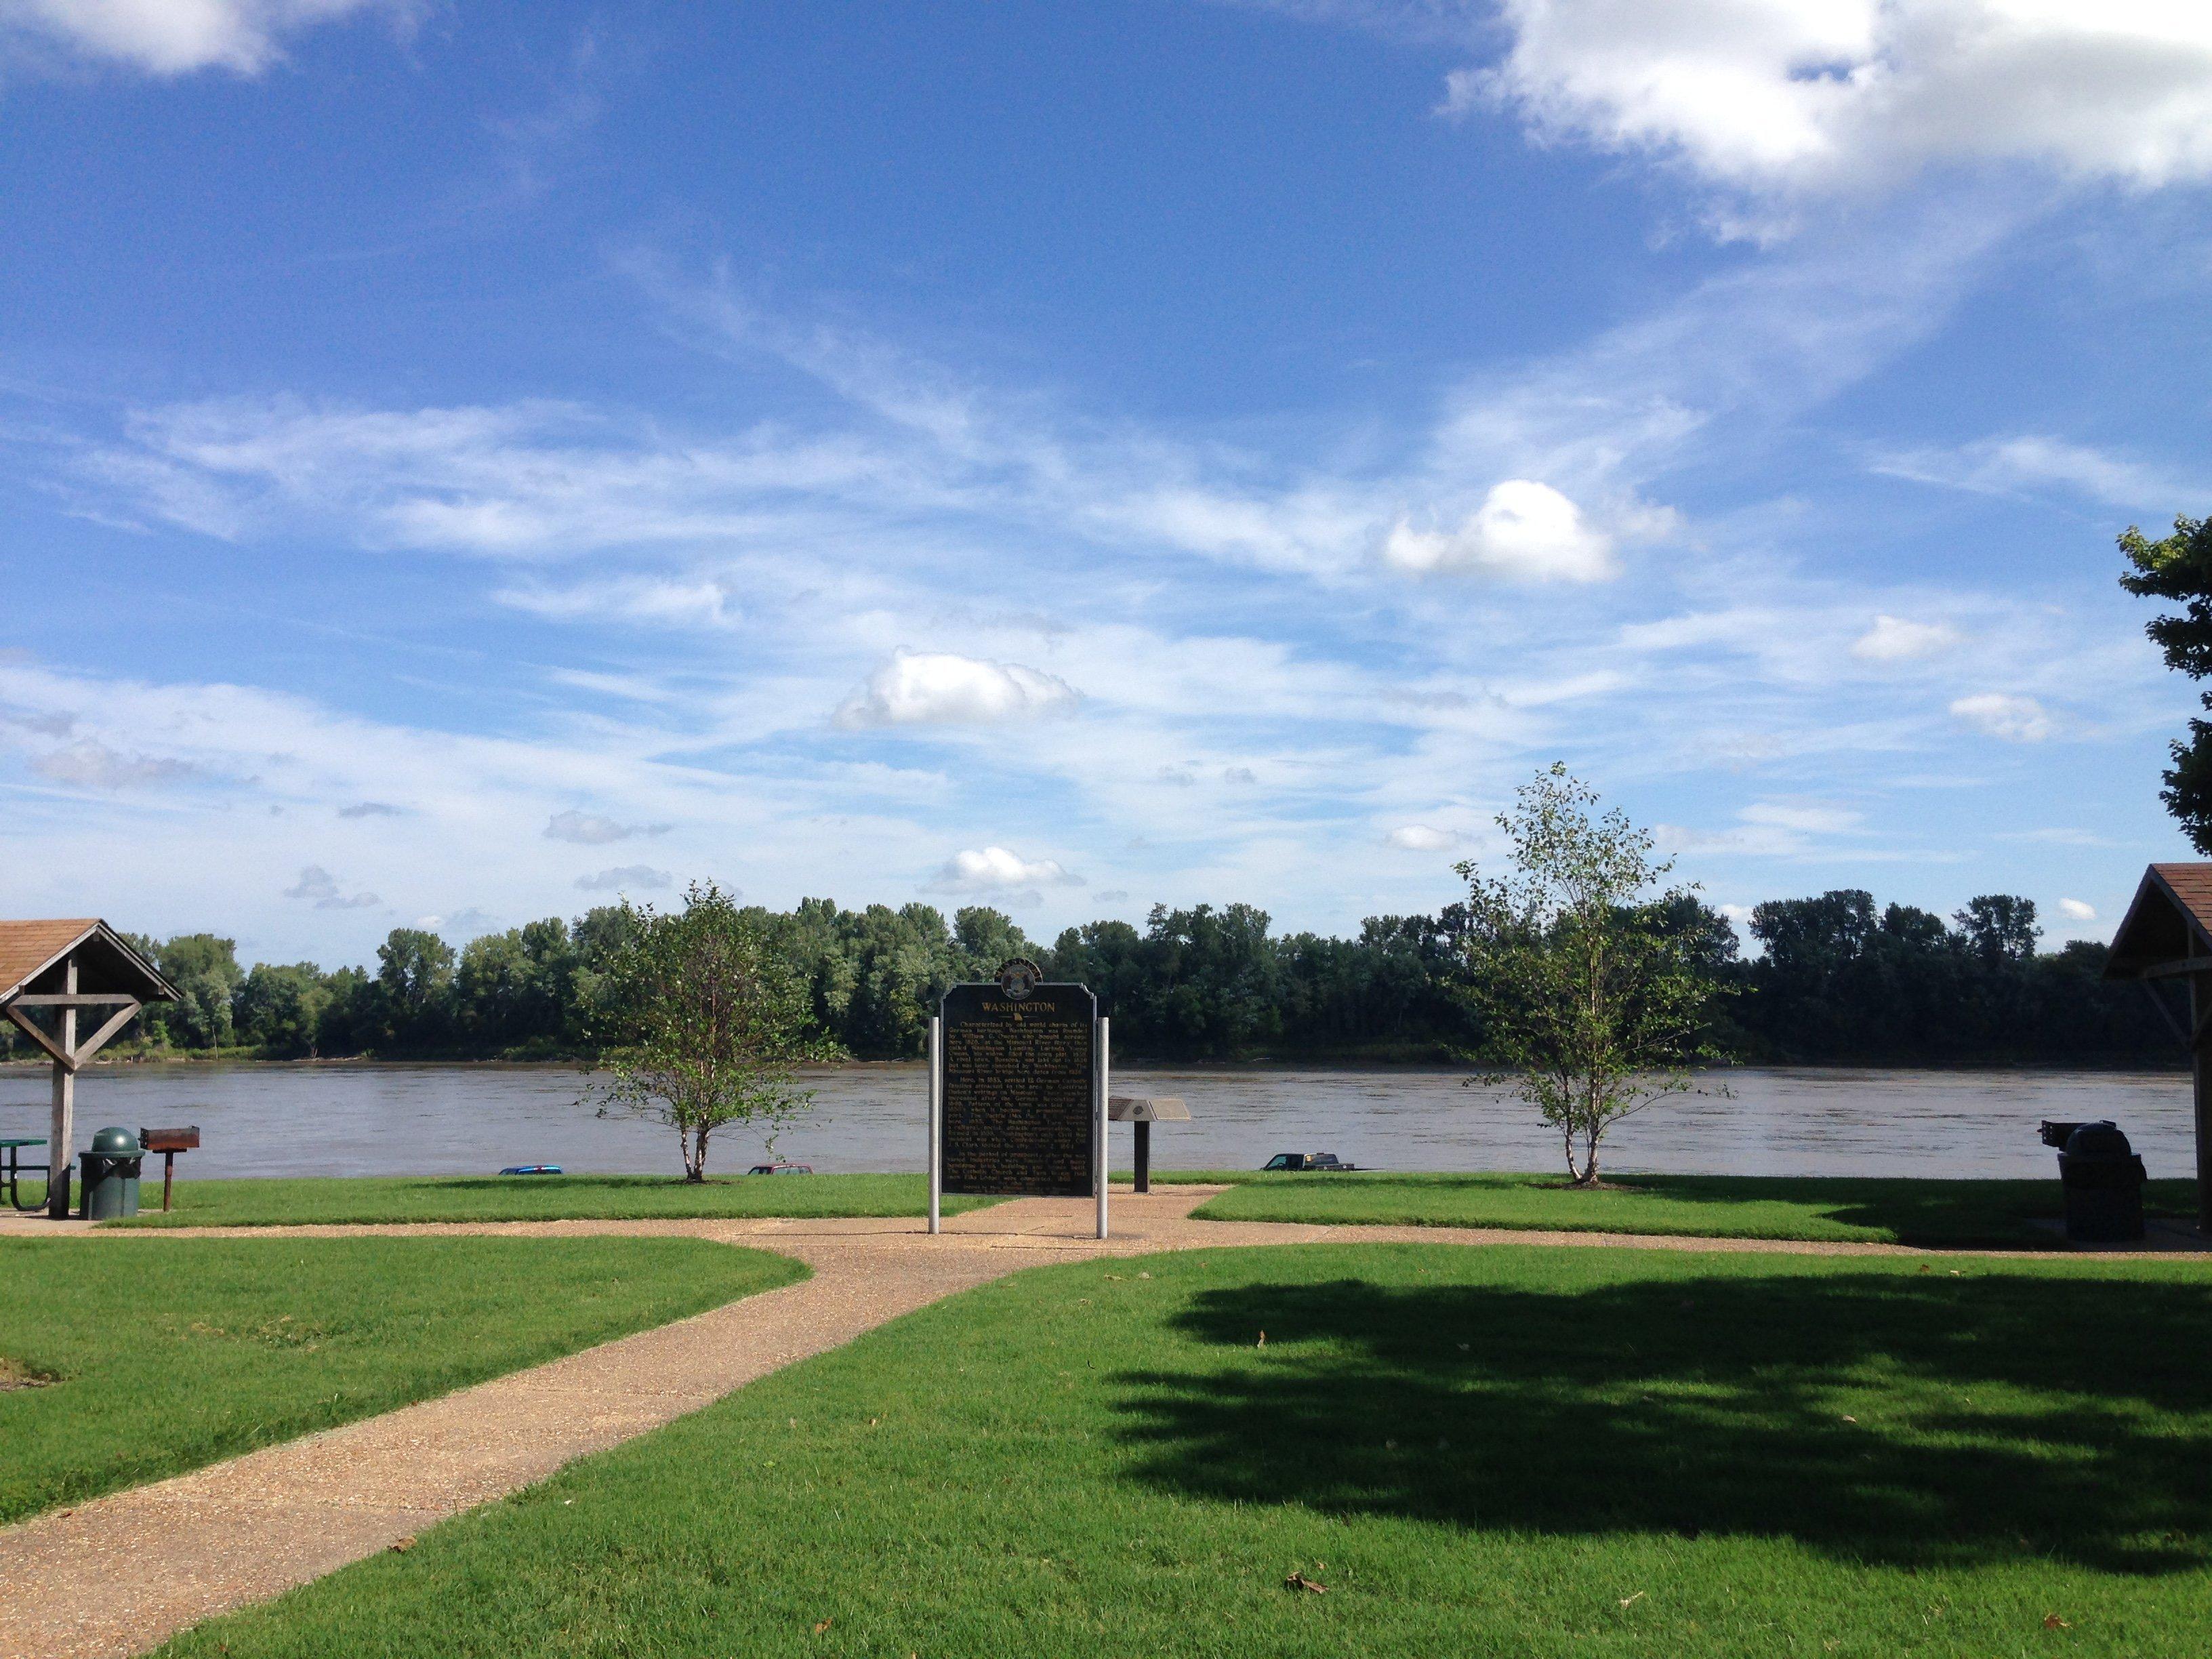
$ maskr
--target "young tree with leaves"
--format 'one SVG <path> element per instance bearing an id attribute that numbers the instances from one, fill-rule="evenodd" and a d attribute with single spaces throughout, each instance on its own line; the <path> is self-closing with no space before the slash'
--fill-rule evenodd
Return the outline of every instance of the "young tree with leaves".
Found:
<path id="1" fill-rule="evenodd" d="M 2176 517 L 2172 535 L 2154 542 L 2132 526 L 2118 538 L 2118 545 L 2133 568 L 2120 577 L 2121 586 L 2138 596 L 2182 602 L 2181 613 L 2158 617 L 2146 625 L 2147 635 L 2160 647 L 2169 667 L 2197 680 L 2212 674 L 2212 520 Z M 2191 717 L 2186 740 L 2171 744 L 2172 767 L 2164 772 L 2162 798 L 2198 852 L 2212 856 L 2212 723 Z M 2203 704 L 2212 710 L 2212 694 L 2205 695 Z"/>
<path id="2" fill-rule="evenodd" d="M 1673 866 L 1652 857 L 1653 839 L 1617 809 L 1594 817 L 1598 795 L 1556 763 L 1516 792 L 1516 806 L 1496 819 L 1510 842 L 1510 872 L 1486 877 L 1473 860 L 1455 866 L 1469 884 L 1468 985 L 1485 1021 L 1485 1051 L 1516 1080 L 1519 1092 L 1561 1136 L 1568 1174 L 1577 1188 L 1597 1184 L 1601 1139 L 1619 1120 L 1691 1086 L 1690 1066 L 1711 1055 L 1705 1037 L 1721 987 L 1699 966 L 1697 933 L 1679 925 L 1693 889 L 1680 884 L 1657 890 Z"/>
<path id="3" fill-rule="evenodd" d="M 682 911 L 662 913 L 646 906 L 631 912 L 626 936 L 607 966 L 605 988 L 609 1041 L 594 1066 L 608 1079 L 596 1091 L 601 1115 L 644 1117 L 676 1129 L 687 1182 L 703 1182 L 713 1134 L 729 1125 L 766 1126 L 770 1154 L 785 1123 L 812 1105 L 813 1094 L 796 1083 L 798 1065 L 828 1056 L 828 1046 L 816 1036 L 808 986 L 769 927 L 711 884 L 689 888 Z"/>

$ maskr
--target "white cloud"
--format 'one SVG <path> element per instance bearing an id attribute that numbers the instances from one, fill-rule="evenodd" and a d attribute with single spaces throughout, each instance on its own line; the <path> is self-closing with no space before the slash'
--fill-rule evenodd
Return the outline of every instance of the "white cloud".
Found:
<path id="1" fill-rule="evenodd" d="M 422 929 L 465 940 L 491 931 L 497 926 L 499 917 L 476 907 L 467 907 L 448 915 L 431 915 L 416 917 L 415 926 Z"/>
<path id="2" fill-rule="evenodd" d="M 335 877 L 322 866 L 311 865 L 301 868 L 298 883 L 284 890 L 284 897 L 312 901 L 318 910 L 339 910 L 372 907 L 380 902 L 375 893 L 362 891 L 345 895 Z"/>
<path id="3" fill-rule="evenodd" d="M 950 653 L 901 652 L 881 666 L 835 714 L 838 724 L 848 726 L 924 724 L 981 724 L 1064 711 L 1079 700 L 1074 689 L 1055 676 L 1018 665 L 978 659 Z"/>
<path id="4" fill-rule="evenodd" d="M 192 775 L 196 769 L 179 760 L 119 751 L 94 738 L 88 738 L 33 757 L 28 763 L 33 772 L 52 781 L 66 785 L 109 790 L 180 781 Z"/>
<path id="5" fill-rule="evenodd" d="M 1988 495 L 2018 496 L 2057 488 L 2122 508 L 2138 510 L 2206 494 L 2204 482 L 2085 445 L 2042 434 L 1983 439 L 1950 448 L 1925 448 L 1883 455 L 1874 463 L 1875 471 L 1917 482 Z"/>
<path id="6" fill-rule="evenodd" d="M 931 890 L 960 894 L 985 894 L 1044 887 L 1080 885 L 1083 880 L 1054 860 L 1027 860 L 1001 846 L 958 851 L 940 868 L 930 884 Z"/>
<path id="7" fill-rule="evenodd" d="M 672 879 L 670 872 L 643 865 L 635 865 L 611 868 L 576 878 L 574 884 L 578 889 L 587 891 L 605 891 L 633 889 L 660 889 L 669 887 Z"/>
<path id="8" fill-rule="evenodd" d="M 154 75 L 173 76 L 214 66 L 253 75 L 281 56 L 280 37 L 348 15 L 369 10 L 383 11 L 404 24 L 419 14 L 421 0 L 0 0 L 0 33 L 27 35 L 59 45 L 82 56 L 126 64 Z"/>
<path id="9" fill-rule="evenodd" d="M 2079 922 L 2088 922 L 2097 921 L 2097 912 L 2094 906 L 2084 901 L 2069 897 L 2062 897 L 2058 902 L 2057 908 L 2061 915 L 2069 921 Z"/>
<path id="10" fill-rule="evenodd" d="M 1710 0 L 1696 4 L 1644 3 L 1644 0 L 1503 0 L 1511 46 L 1494 65 L 1456 72 L 1448 80 L 1448 113 L 1492 104 L 1516 111 L 1540 137 L 1582 140 L 1606 150 L 1656 152 L 1728 186 L 1794 191 L 1891 180 L 1932 163 L 2028 161 L 2070 177 L 2115 179 L 2143 188 L 2212 176 L 2212 9 L 2192 0 Z"/>
<path id="11" fill-rule="evenodd" d="M 625 824 L 603 816 L 588 814 L 572 809 L 551 815 L 543 833 L 546 838 L 586 845 L 601 845 L 641 836 L 653 836 L 666 834 L 672 826 L 665 823 L 639 825 Z"/>
<path id="12" fill-rule="evenodd" d="M 1451 849 L 1459 845 L 1462 838 L 1455 831 L 1414 823 L 1393 829 L 1383 837 L 1386 844 L 1396 849 L 1422 853 L 1435 853 Z"/>
<path id="13" fill-rule="evenodd" d="M 1859 811 L 1814 803 L 1787 801 L 1763 801 L 1743 808 L 1738 815 L 1745 823 L 1815 834 L 1835 834 L 1852 830 L 1863 821 Z"/>
<path id="14" fill-rule="evenodd" d="M 1863 816 L 1858 811 L 1813 801 L 1784 799 L 1756 802 L 1738 811 L 1736 827 L 1711 831 L 1665 823 L 1654 826 L 1655 840 L 1668 854 L 1727 854 L 1785 858 L 1803 857 L 1822 850 L 1822 838 L 1863 834 Z M 1853 858 L 1868 857 L 1863 844 L 1853 848 Z"/>
<path id="15" fill-rule="evenodd" d="M 2034 697 L 1996 692 L 1986 692 L 1961 696 L 1948 704 L 1951 715 L 1984 734 L 2010 742 L 2029 743 L 2043 741 L 2053 733 L 2053 722 L 2046 708 Z"/>
<path id="16" fill-rule="evenodd" d="M 1454 531 L 1422 530 L 1401 519 L 1383 543 L 1383 558 L 1393 567 L 1412 573 L 1468 572 L 1520 581 L 1596 582 L 1617 574 L 1611 538 L 1590 527 L 1577 505 L 1548 484 L 1527 479 L 1509 479 L 1491 488 L 1481 506 Z"/>
<path id="17" fill-rule="evenodd" d="M 1884 614 L 1877 616 L 1872 626 L 1851 646 L 1851 655 L 1869 661 L 1891 662 L 1916 659 L 1936 654 L 1959 643 L 1959 633 L 1948 624 L 1921 623 Z"/>
<path id="18" fill-rule="evenodd" d="M 504 588 L 493 595 L 499 603 L 554 620 L 586 622 L 598 624 L 611 620 L 689 627 L 726 627 L 738 621 L 738 612 L 729 605 L 729 591 L 720 581 L 707 579 L 690 580 L 644 577 L 564 587 L 530 586 Z"/>

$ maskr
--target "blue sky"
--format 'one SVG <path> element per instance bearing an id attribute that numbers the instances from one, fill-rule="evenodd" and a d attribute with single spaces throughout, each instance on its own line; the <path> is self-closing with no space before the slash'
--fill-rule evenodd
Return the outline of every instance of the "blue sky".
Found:
<path id="1" fill-rule="evenodd" d="M 1850 886 L 1944 910 L 1989 890 L 2033 896 L 2054 939 L 2106 934 L 2146 860 L 2188 855 L 2156 799 L 2165 744 L 2192 707 L 2116 585 L 2115 533 L 2212 510 L 2212 12 L 2179 0 L 1506 0 L 1506 3 L 504 5 L 453 0 L 0 0 L 0 551 L 9 576 L 0 701 L 9 910 L 234 933 L 250 957 L 360 959 L 391 926 L 430 919 L 453 937 L 712 876 L 760 901 L 997 902 L 1035 933 L 1166 902 L 1246 899 L 1318 930 L 1449 901 L 1515 785 L 1557 757 L 1649 824 L 1717 903 Z"/>

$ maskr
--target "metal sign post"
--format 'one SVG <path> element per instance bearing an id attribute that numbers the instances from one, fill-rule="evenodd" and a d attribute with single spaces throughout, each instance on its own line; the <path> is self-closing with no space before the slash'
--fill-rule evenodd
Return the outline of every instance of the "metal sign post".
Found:
<path id="1" fill-rule="evenodd" d="M 1094 1100 L 1095 1145 L 1095 1182 L 1097 1212 L 1096 1237 L 1102 1241 L 1109 1237 L 1109 1138 L 1108 1134 L 1109 1087 L 1109 1018 L 1101 1016 L 1096 1022 Z"/>
<path id="2" fill-rule="evenodd" d="M 943 1022 L 941 1017 L 931 1017 L 928 1042 L 928 1124 L 927 1127 L 928 1174 L 927 1232 L 933 1236 L 941 1233 L 943 1086 Z"/>

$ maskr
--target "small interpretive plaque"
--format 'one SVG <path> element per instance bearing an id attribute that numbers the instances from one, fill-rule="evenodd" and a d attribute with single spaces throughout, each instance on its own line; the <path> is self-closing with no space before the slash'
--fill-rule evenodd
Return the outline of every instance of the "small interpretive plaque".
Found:
<path id="1" fill-rule="evenodd" d="M 966 1195 L 1095 1196 L 1096 1114 L 1094 1072 L 1097 1006 L 1092 993 L 1080 984 L 1039 982 L 1030 964 L 1013 963 L 995 983 L 955 985 L 943 999 L 942 1191 Z"/>

